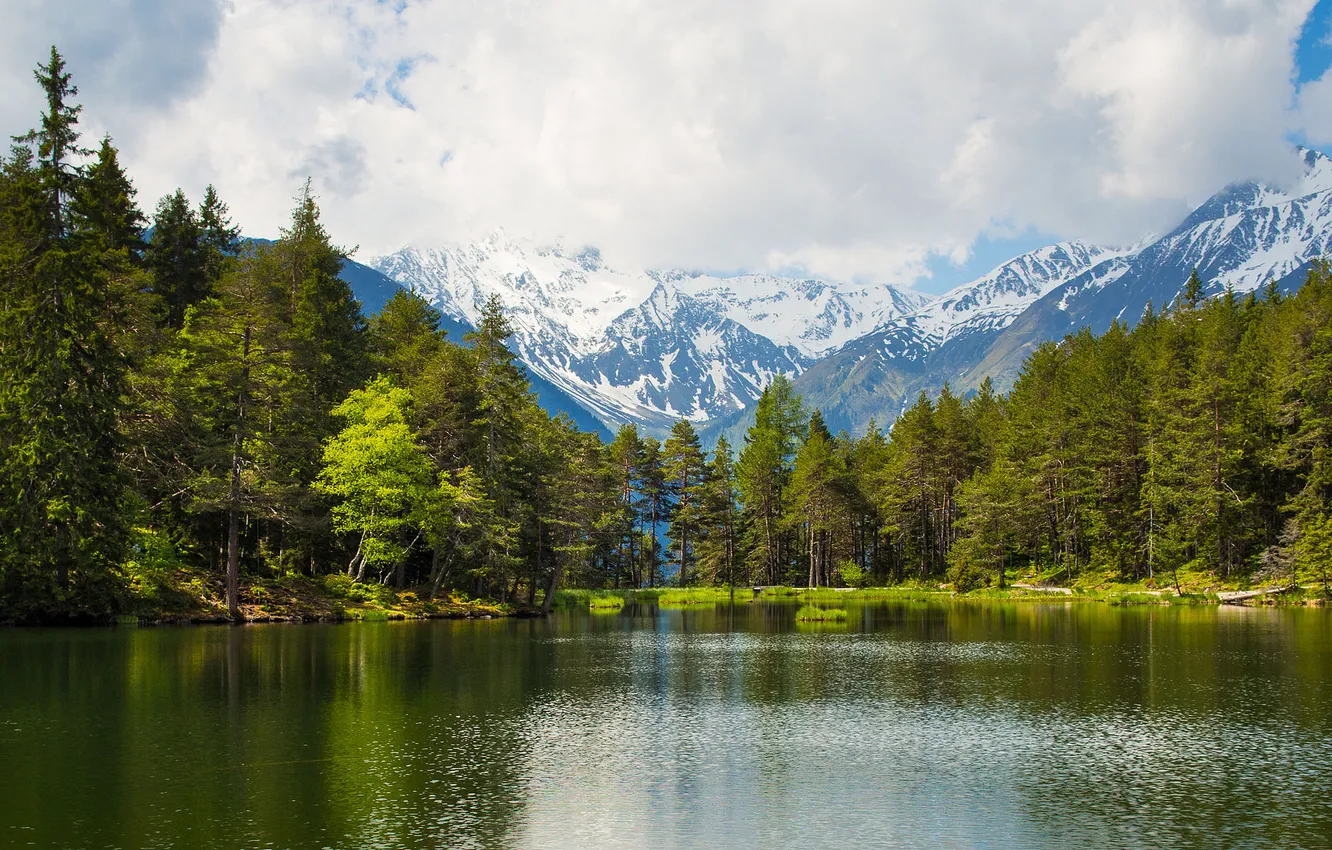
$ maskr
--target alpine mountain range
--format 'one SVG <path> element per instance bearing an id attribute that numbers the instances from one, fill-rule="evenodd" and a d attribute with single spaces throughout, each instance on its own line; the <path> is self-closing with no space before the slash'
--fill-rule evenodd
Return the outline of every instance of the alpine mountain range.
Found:
<path id="1" fill-rule="evenodd" d="M 443 311 L 454 334 L 468 329 L 491 294 L 498 294 L 514 329 L 513 348 L 527 368 L 543 404 L 603 433 L 629 422 L 659 436 L 682 416 L 697 423 L 705 435 L 739 432 L 763 387 L 779 372 L 791 376 L 808 405 L 820 407 L 830 428 L 861 432 L 873 418 L 887 426 L 921 392 L 936 394 L 946 382 L 959 395 L 973 391 L 989 376 L 996 390 L 1008 390 L 1031 350 L 1086 326 L 1099 334 L 1117 320 L 1132 326 L 1150 305 L 1159 310 L 1173 302 L 1195 268 L 1208 294 L 1251 292 L 1273 282 L 1287 290 L 1298 288 L 1310 263 L 1326 255 L 1332 235 L 1332 158 L 1302 147 L 1303 177 L 1286 187 L 1250 181 L 1229 184 L 1198 207 L 1172 231 L 1127 249 L 1072 241 L 1049 245 L 1013 258 L 981 277 L 936 297 L 889 285 L 864 285 L 756 274 L 722 276 L 692 272 L 610 268 L 592 246 L 573 250 L 516 239 L 499 230 L 472 244 L 405 248 L 344 272 L 371 312 L 395 285 L 411 289 Z"/>

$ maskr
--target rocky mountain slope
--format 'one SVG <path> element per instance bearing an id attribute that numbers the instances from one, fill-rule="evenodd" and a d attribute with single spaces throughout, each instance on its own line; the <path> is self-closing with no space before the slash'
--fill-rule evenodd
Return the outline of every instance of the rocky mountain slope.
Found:
<path id="1" fill-rule="evenodd" d="M 515 329 L 514 348 L 532 373 L 564 391 L 609 426 L 631 421 L 660 432 L 681 416 L 700 422 L 745 410 L 775 373 L 799 374 L 822 355 L 927 302 L 924 295 L 888 286 L 837 285 L 815 280 L 793 280 L 761 275 L 726 277 L 676 271 L 622 271 L 606 266 L 596 249 L 569 250 L 516 240 L 499 231 L 474 244 L 430 249 L 408 248 L 369 263 L 374 269 L 423 295 L 457 320 L 475 322 L 488 296 L 498 294 Z"/>
<path id="2" fill-rule="evenodd" d="M 1277 187 L 1249 181 L 1229 185 L 1203 203 L 1171 232 L 1128 250 L 1109 250 L 1073 243 L 1051 246 L 1017 257 L 987 275 L 848 344 L 804 370 L 795 382 L 809 404 L 822 407 L 831 426 L 859 431 L 875 416 L 881 424 L 889 422 L 922 391 L 936 393 L 946 380 L 957 393 L 973 390 L 989 375 L 1000 390 L 1010 387 L 1027 355 L 1044 341 L 1056 339 L 1085 326 L 1102 333 L 1115 319 L 1134 325 L 1150 303 L 1158 311 L 1175 300 L 1195 267 L 1209 294 L 1252 291 L 1274 280 L 1287 289 L 1298 287 L 1310 262 L 1327 254 L 1332 237 L 1332 159 L 1316 151 L 1300 149 L 1305 174 L 1291 186 Z M 717 427 L 735 430 L 739 419 L 734 417 Z"/>
<path id="3" fill-rule="evenodd" d="M 458 322 L 473 323 L 490 293 L 499 294 L 515 327 L 514 347 L 534 377 L 610 428 L 630 420 L 659 433 L 681 416 L 706 424 L 707 433 L 741 432 L 753 400 L 775 373 L 791 374 L 808 403 L 822 408 L 831 427 L 860 431 L 872 417 L 886 425 L 921 391 L 936 393 L 946 381 L 960 394 L 973 389 L 988 375 L 1000 390 L 1010 386 L 1030 350 L 1085 325 L 1102 332 L 1115 319 L 1134 324 L 1149 303 L 1160 309 L 1174 299 L 1195 267 L 1210 292 L 1254 290 L 1272 279 L 1294 287 L 1311 261 L 1325 254 L 1332 236 L 1332 160 L 1320 153 L 1299 148 L 1304 176 L 1288 187 L 1249 181 L 1229 185 L 1198 207 L 1175 230 L 1127 249 L 1106 248 L 1075 241 L 1055 244 L 1015 257 L 982 277 L 936 298 L 889 286 L 863 286 L 760 275 L 721 276 L 675 271 L 622 270 L 608 267 L 595 247 L 573 251 L 512 239 L 501 231 L 470 245 L 406 249 L 369 262 L 371 269 L 420 293 Z"/>

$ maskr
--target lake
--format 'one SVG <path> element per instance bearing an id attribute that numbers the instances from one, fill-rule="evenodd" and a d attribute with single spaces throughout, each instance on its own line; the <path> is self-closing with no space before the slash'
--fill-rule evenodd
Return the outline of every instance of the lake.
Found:
<path id="1" fill-rule="evenodd" d="M 1332 611 L 1314 609 L 1115 607 L 1094 603 L 900 603 L 853 604 L 845 626 L 800 627 L 792 605 L 766 603 L 680 611 L 633 604 L 614 614 L 562 613 L 545 620 L 448 621 L 331 625 L 0 631 L 0 847 L 125 847 L 994 847 L 1327 846 L 1332 844 Z"/>

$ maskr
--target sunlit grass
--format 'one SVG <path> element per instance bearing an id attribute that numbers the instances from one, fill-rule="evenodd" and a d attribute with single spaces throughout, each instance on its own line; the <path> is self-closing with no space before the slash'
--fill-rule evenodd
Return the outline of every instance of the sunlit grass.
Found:
<path id="1" fill-rule="evenodd" d="M 622 609 L 626 603 L 623 597 L 605 594 L 590 595 L 587 603 L 590 610 L 597 612 L 613 613 Z"/>
<path id="2" fill-rule="evenodd" d="M 836 608 L 821 608 L 814 605 L 804 605 L 797 611 L 796 618 L 798 622 L 846 622 L 849 613 L 844 609 Z"/>
<path id="3" fill-rule="evenodd" d="M 952 592 L 945 590 L 929 589 L 913 586 L 861 588 L 811 588 L 765 587 L 757 598 L 762 601 L 790 600 L 813 603 L 842 603 L 850 601 L 886 600 L 897 601 L 935 601 L 949 597 Z"/>
<path id="4" fill-rule="evenodd" d="M 744 602 L 752 599 L 752 593 L 742 589 L 735 593 L 729 588 L 721 587 L 701 588 L 676 588 L 662 590 L 657 597 L 658 606 L 667 607 L 679 607 L 697 605 L 714 605 L 718 603 L 731 601 Z"/>

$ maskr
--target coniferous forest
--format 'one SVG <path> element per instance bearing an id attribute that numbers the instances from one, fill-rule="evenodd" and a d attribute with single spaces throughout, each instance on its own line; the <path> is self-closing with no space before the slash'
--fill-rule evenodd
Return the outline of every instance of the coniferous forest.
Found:
<path id="1" fill-rule="evenodd" d="M 413 293 L 400 292 L 375 316 L 366 316 L 339 272 L 347 253 L 325 230 L 309 182 L 296 193 L 289 222 L 275 242 L 246 241 L 217 190 L 193 200 L 180 190 L 144 207 L 110 137 L 85 148 L 75 85 L 56 50 L 35 73 L 47 103 L 35 130 L 15 136 L 0 181 L 0 620 L 107 617 L 126 609 L 137 589 L 163 571 L 182 570 L 218 583 L 234 617 L 244 584 L 283 577 L 391 587 L 432 599 L 452 592 L 548 607 L 557 587 L 950 584 L 960 592 L 1025 575 L 1053 582 L 1150 582 L 1166 588 L 1201 574 L 1217 586 L 1265 579 L 1326 585 L 1332 549 L 1332 272 L 1316 265 L 1299 291 L 1206 297 L 1196 275 L 1178 299 L 1099 336 L 1086 331 L 1033 350 L 1011 391 L 922 397 L 894 422 L 859 435 L 833 434 L 781 376 L 764 389 L 743 444 L 705 449 L 692 423 L 681 420 L 662 441 L 624 425 L 609 444 L 540 408 L 507 341 L 510 331 L 500 303 L 492 299 L 474 333 L 447 339 L 438 312 Z"/>

